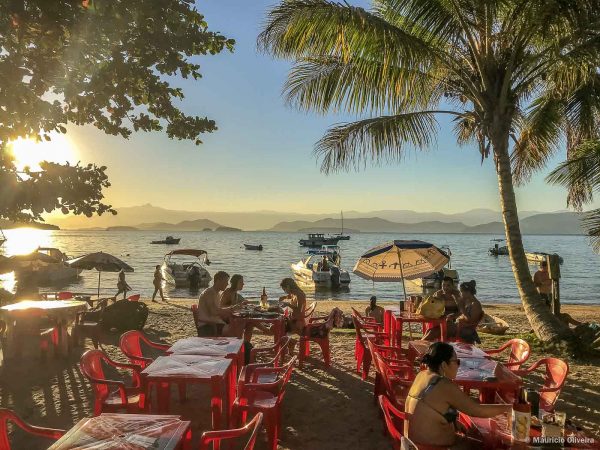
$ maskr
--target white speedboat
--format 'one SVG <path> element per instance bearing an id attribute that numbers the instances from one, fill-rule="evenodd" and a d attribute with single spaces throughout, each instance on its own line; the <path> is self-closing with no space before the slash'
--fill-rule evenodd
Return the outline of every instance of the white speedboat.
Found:
<path id="1" fill-rule="evenodd" d="M 36 251 L 28 255 L 17 255 L 13 257 L 15 261 L 15 275 L 18 281 L 23 284 L 44 286 L 45 285 L 53 285 L 75 280 L 81 273 L 82 269 L 73 268 L 65 263 L 70 258 L 60 250 L 56 248 L 46 247 L 39 247 Z M 41 253 L 45 257 L 39 256 Z"/>
<path id="2" fill-rule="evenodd" d="M 166 282 L 171 285 L 177 287 L 189 287 L 196 276 L 198 279 L 198 287 L 207 287 L 212 277 L 204 265 L 210 265 L 206 251 L 194 249 L 179 249 L 170 252 L 165 255 L 161 268 L 162 275 Z"/>
<path id="3" fill-rule="evenodd" d="M 348 286 L 350 282 L 350 277 L 349 272 L 340 268 L 341 256 L 339 247 L 335 245 L 325 245 L 319 250 L 308 251 L 308 256 L 297 263 L 291 265 L 292 272 L 296 280 L 305 285 L 317 288 L 336 288 Z M 327 260 L 327 264 L 324 268 L 322 263 L 324 255 Z"/>
<path id="4" fill-rule="evenodd" d="M 527 252 L 525 253 L 527 261 L 531 264 L 538 264 L 542 262 L 547 260 L 547 256 L 551 255 L 550 254 L 543 252 Z M 559 262 L 562 266 L 564 259 L 560 256 L 555 253 L 552 255 L 554 255 L 558 256 Z"/>

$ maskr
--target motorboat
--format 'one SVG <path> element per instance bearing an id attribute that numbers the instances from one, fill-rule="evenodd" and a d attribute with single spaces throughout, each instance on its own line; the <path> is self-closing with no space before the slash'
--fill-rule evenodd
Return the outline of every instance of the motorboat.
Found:
<path id="1" fill-rule="evenodd" d="M 151 244 L 163 244 L 172 245 L 179 244 L 181 238 L 175 238 L 172 236 L 168 236 L 163 240 L 159 240 L 151 241 Z"/>
<path id="2" fill-rule="evenodd" d="M 526 252 L 525 254 L 526 258 L 529 263 L 538 264 L 542 262 L 542 261 L 546 261 L 547 257 L 547 256 L 551 255 L 549 253 L 541 252 Z M 558 256 L 559 264 L 563 265 L 564 259 L 556 253 L 552 254 Z"/>
<path id="3" fill-rule="evenodd" d="M 161 272 L 167 284 L 177 287 L 189 287 L 194 285 L 197 279 L 197 287 L 207 287 L 212 277 L 205 266 L 210 264 L 206 251 L 197 249 L 178 249 L 170 252 L 165 255 L 161 268 Z"/>
<path id="4" fill-rule="evenodd" d="M 494 242 L 493 247 L 488 248 L 488 253 L 493 256 L 500 256 L 509 255 L 509 250 L 507 245 L 502 245 L 502 243 L 506 241 L 503 239 L 492 239 L 491 242 Z"/>
<path id="5" fill-rule="evenodd" d="M 307 238 L 299 240 L 300 246 L 316 248 L 320 248 L 324 245 L 337 245 L 338 241 L 342 239 L 338 236 L 326 236 L 322 233 L 309 233 Z"/>
<path id="6" fill-rule="evenodd" d="M 65 263 L 71 258 L 59 249 L 50 247 L 40 247 L 35 251 L 26 255 L 16 255 L 9 258 L 14 267 L 15 277 L 21 284 L 42 286 L 59 284 L 75 280 L 81 274 L 82 269 L 74 268 Z"/>
<path id="7" fill-rule="evenodd" d="M 448 266 L 443 268 L 439 271 L 425 277 L 406 281 L 411 283 L 420 288 L 425 292 L 433 291 L 441 289 L 442 280 L 446 277 L 453 278 L 454 286 L 458 286 L 460 281 L 458 271 L 452 268 L 451 259 L 452 254 L 448 246 L 443 246 L 439 248 L 444 251 L 448 256 Z"/>
<path id="8" fill-rule="evenodd" d="M 318 250 L 310 250 L 307 252 L 308 256 L 297 263 L 291 265 L 292 272 L 296 280 L 302 284 L 308 286 L 313 286 L 316 288 L 338 288 L 348 286 L 350 282 L 350 277 L 349 272 L 340 268 L 341 260 L 341 253 L 338 245 L 324 245 Z M 323 268 L 323 256 L 327 261 L 327 265 Z"/>
<path id="9" fill-rule="evenodd" d="M 246 250 L 251 250 L 262 251 L 263 249 L 263 248 L 262 244 L 257 245 L 249 244 L 243 244 Z"/>

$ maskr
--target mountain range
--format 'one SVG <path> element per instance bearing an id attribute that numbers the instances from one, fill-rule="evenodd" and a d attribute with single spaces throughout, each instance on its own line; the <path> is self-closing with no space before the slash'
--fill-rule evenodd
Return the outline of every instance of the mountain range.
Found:
<path id="1" fill-rule="evenodd" d="M 338 232 L 342 227 L 339 213 L 323 214 L 305 214 L 269 211 L 243 212 L 208 212 L 169 210 L 148 204 L 139 206 L 117 208 L 118 215 L 106 215 L 89 218 L 74 216 L 67 216 L 47 221 L 64 229 L 104 229 L 114 227 L 133 227 L 140 230 L 195 231 L 223 229 L 229 227 L 247 230 L 260 230 L 298 232 Z M 365 212 L 350 211 L 344 212 L 344 229 L 348 232 L 444 233 L 480 233 L 503 234 L 504 230 L 500 212 L 487 209 L 474 209 L 461 213 L 448 214 L 433 212 L 419 212 L 408 210 L 384 210 Z M 521 220 L 521 229 L 524 234 L 582 234 L 577 213 L 563 211 L 547 213 L 532 211 L 523 211 L 519 213 Z"/>
<path id="2" fill-rule="evenodd" d="M 103 229 L 116 226 L 132 226 L 140 228 L 161 223 L 177 224 L 181 222 L 205 219 L 224 226 L 240 228 L 246 230 L 264 230 L 272 228 L 281 222 L 290 221 L 302 221 L 313 222 L 329 218 L 340 218 L 340 213 L 303 214 L 299 213 L 270 211 L 265 210 L 252 212 L 222 212 L 171 210 L 147 204 L 145 205 L 117 208 L 118 215 L 106 214 L 89 218 L 82 216 L 69 216 L 48 218 L 47 222 L 58 226 L 62 229 L 82 229 L 99 228 Z M 422 222 L 436 221 L 446 223 L 459 222 L 469 226 L 484 224 L 501 220 L 501 212 L 488 209 L 475 209 L 461 213 L 448 214 L 435 212 L 419 212 L 408 210 L 380 210 L 364 212 L 354 211 L 344 211 L 344 219 L 371 218 L 375 217 L 392 222 L 411 224 Z M 519 215 L 522 219 L 541 213 L 537 211 L 520 211 Z"/>

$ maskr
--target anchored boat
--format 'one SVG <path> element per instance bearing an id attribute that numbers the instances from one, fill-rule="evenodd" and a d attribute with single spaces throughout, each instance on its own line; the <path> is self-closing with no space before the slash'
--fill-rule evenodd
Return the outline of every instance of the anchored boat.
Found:
<path id="1" fill-rule="evenodd" d="M 307 252 L 308 256 L 297 263 L 290 265 L 294 276 L 300 283 L 317 288 L 338 288 L 348 286 L 350 282 L 350 277 L 349 272 L 340 268 L 341 260 L 341 253 L 338 245 L 324 245 L 318 250 L 310 250 Z M 326 264 L 323 263 L 323 256 L 326 260 Z"/>
<path id="2" fill-rule="evenodd" d="M 502 245 L 503 242 L 505 242 L 505 239 L 492 239 L 491 242 L 494 242 L 493 246 L 488 249 L 489 254 L 493 256 L 500 256 L 509 255 L 509 251 L 507 245 Z"/>
<path id="3" fill-rule="evenodd" d="M 338 236 L 326 236 L 321 233 L 309 233 L 308 238 L 299 240 L 300 246 L 316 248 L 320 248 L 325 245 L 336 245 L 342 239 Z"/>
<path id="4" fill-rule="evenodd" d="M 207 287 L 212 277 L 204 265 L 209 265 L 210 261 L 208 259 L 206 251 L 197 249 L 178 249 L 170 252 L 165 255 L 161 268 L 162 275 L 167 283 L 176 287 L 188 287 L 193 286 L 196 280 L 198 287 Z"/>
<path id="5" fill-rule="evenodd" d="M 261 251 L 263 250 L 263 248 L 262 244 L 257 245 L 249 244 L 243 244 L 246 250 L 250 250 Z"/>
<path id="6" fill-rule="evenodd" d="M 163 240 L 159 240 L 151 241 L 151 244 L 163 244 L 172 245 L 179 244 L 181 238 L 175 238 L 172 236 L 168 236 Z"/>

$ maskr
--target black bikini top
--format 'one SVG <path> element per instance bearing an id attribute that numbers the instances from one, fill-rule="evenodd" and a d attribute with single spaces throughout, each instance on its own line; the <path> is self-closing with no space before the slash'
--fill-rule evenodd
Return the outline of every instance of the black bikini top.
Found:
<path id="1" fill-rule="evenodd" d="M 425 388 L 418 396 L 408 395 L 416 400 L 420 400 L 431 409 L 437 413 L 445 419 L 449 423 L 455 424 L 455 423 L 458 418 L 459 412 L 454 407 L 449 407 L 447 411 L 443 413 L 439 411 L 435 408 L 430 405 L 424 398 L 443 377 L 439 376 L 433 378 Z"/>

